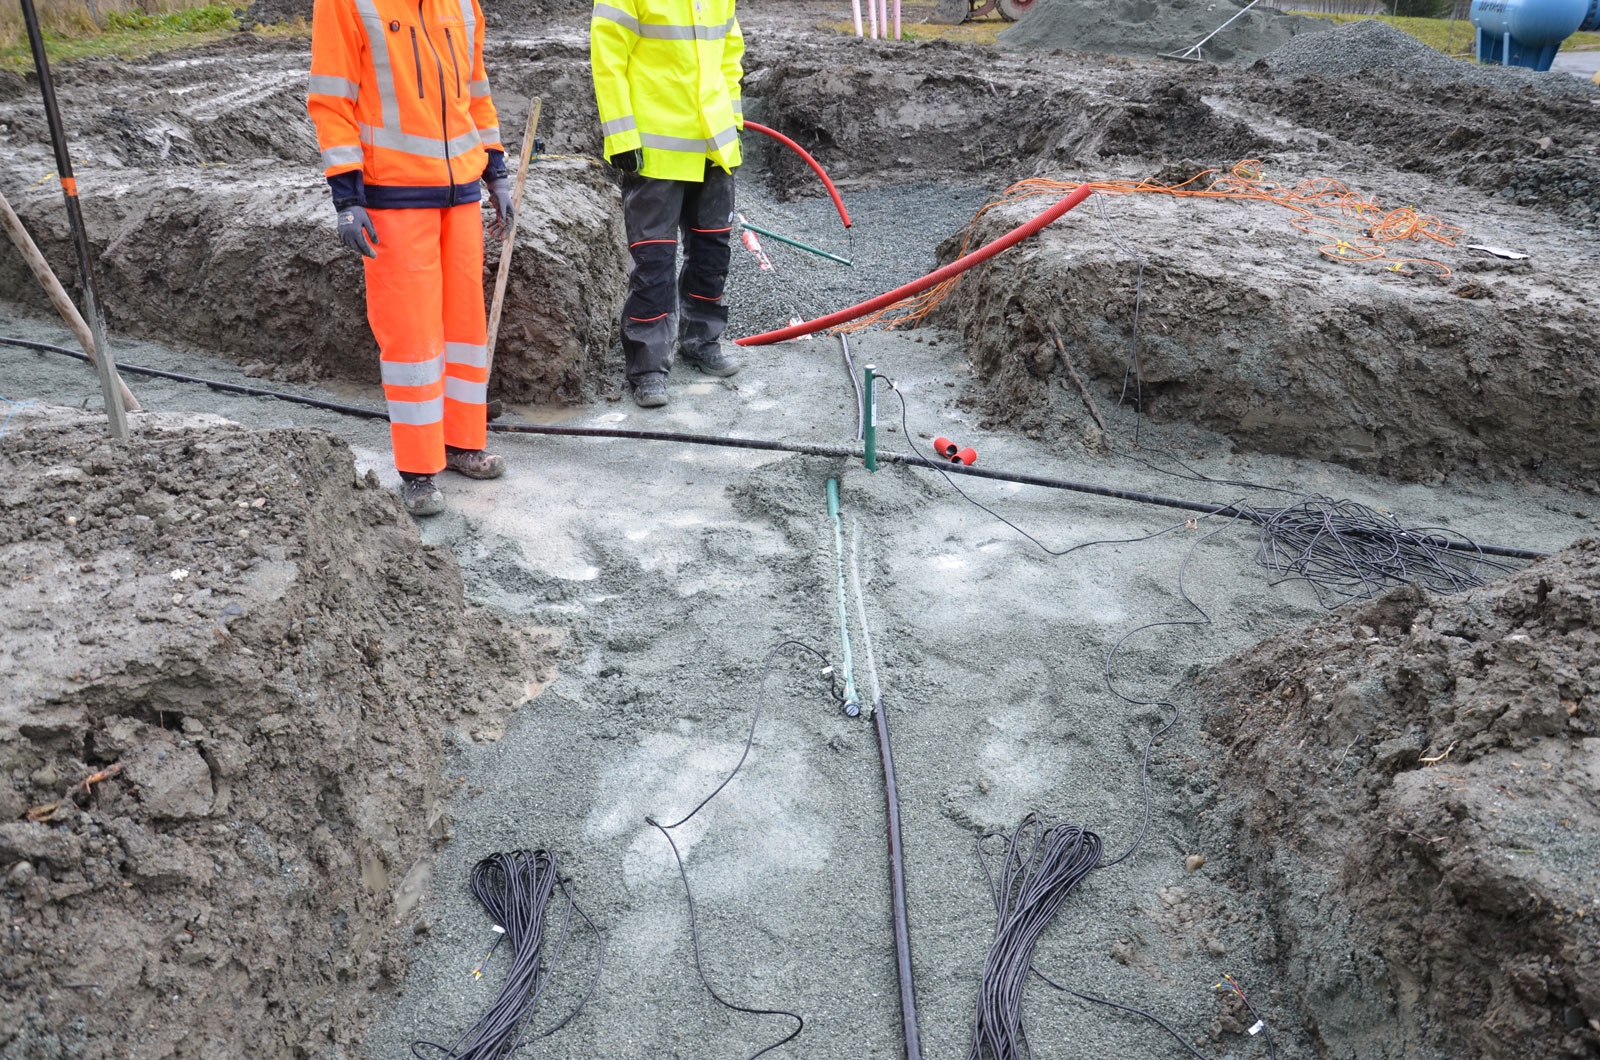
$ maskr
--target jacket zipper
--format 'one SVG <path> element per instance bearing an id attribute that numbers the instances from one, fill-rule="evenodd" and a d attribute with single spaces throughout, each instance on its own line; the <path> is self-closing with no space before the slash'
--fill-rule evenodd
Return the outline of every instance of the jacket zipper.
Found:
<path id="1" fill-rule="evenodd" d="M 445 27 L 445 33 L 448 49 L 450 52 L 452 60 L 452 65 L 456 83 L 456 96 L 460 99 L 461 93 L 461 81 L 459 75 L 459 67 L 449 27 Z"/>
<path id="2" fill-rule="evenodd" d="M 420 52 L 415 28 L 411 26 L 410 31 L 411 42 L 413 46 L 414 59 L 416 70 L 416 75 L 419 98 L 425 98 L 422 81 L 422 69 L 420 61 Z"/>
<path id="3" fill-rule="evenodd" d="M 442 141 L 442 156 L 446 163 L 451 190 L 450 197 L 453 205 L 455 198 L 455 184 L 452 164 L 450 160 L 446 96 L 442 62 L 429 34 L 423 12 L 424 0 L 418 0 L 419 21 L 422 25 L 424 38 L 428 43 L 438 71 L 440 98 L 440 130 Z"/>

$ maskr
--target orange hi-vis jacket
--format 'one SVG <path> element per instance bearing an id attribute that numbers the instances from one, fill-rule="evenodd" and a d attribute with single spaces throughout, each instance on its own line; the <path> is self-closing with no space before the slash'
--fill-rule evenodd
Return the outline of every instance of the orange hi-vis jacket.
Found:
<path id="1" fill-rule="evenodd" d="M 503 147 L 483 61 L 484 24 L 478 0 L 315 0 L 308 109 L 317 130 L 322 163 L 338 206 L 357 204 L 378 208 L 442 208 L 480 200 L 479 179 L 504 175 Z"/>

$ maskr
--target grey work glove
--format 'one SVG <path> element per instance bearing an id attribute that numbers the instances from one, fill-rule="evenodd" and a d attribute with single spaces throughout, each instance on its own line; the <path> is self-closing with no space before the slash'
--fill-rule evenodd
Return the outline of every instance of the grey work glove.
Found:
<path id="1" fill-rule="evenodd" d="M 502 177 L 486 181 L 494 213 L 494 217 L 488 227 L 489 236 L 497 240 L 502 240 L 510 233 L 514 210 L 509 179 Z"/>
<path id="2" fill-rule="evenodd" d="M 622 172 L 631 173 L 638 172 L 642 166 L 642 149 L 637 148 L 611 155 L 609 159 L 610 164 Z"/>
<path id="3" fill-rule="evenodd" d="M 375 227 L 366 209 L 358 205 L 344 207 L 339 211 L 337 229 L 340 240 L 345 246 L 370 258 L 376 258 L 377 252 L 375 248 L 379 243 Z"/>

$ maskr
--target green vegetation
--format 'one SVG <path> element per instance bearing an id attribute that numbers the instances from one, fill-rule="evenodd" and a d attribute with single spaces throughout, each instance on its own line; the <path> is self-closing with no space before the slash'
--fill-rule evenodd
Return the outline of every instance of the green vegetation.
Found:
<path id="1" fill-rule="evenodd" d="M 149 0 L 138 6 L 122 0 L 100 0 L 96 5 L 99 21 L 84 0 L 39 0 L 38 6 L 47 54 L 53 62 L 96 56 L 136 57 L 163 50 L 191 46 L 217 40 L 239 29 L 238 16 L 234 8 L 202 0 Z M 0 69 L 30 70 L 33 62 L 18 5 L 0 3 Z"/>

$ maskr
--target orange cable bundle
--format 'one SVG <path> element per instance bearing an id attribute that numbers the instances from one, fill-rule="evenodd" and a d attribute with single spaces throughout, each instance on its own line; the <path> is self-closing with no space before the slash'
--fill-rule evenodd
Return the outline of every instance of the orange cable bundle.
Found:
<path id="1" fill-rule="evenodd" d="M 1452 270 L 1436 260 L 1390 254 L 1391 244 L 1428 240 L 1451 247 L 1463 230 L 1409 207 L 1385 211 L 1376 199 L 1367 199 L 1330 177 L 1307 178 L 1288 188 L 1266 179 L 1262 161 L 1248 158 L 1235 164 L 1225 175 L 1218 169 L 1208 169 L 1177 185 L 1168 185 L 1144 179 L 1078 183 L 1031 177 L 1010 186 L 1001 198 L 982 207 L 970 223 L 959 254 L 966 254 L 980 218 L 991 209 L 1037 195 L 1060 195 L 1084 186 L 1102 194 L 1162 194 L 1177 198 L 1252 200 L 1272 203 L 1295 212 L 1292 227 L 1325 241 L 1319 248 L 1321 254 L 1339 261 L 1385 263 L 1389 270 L 1408 275 L 1428 272 L 1445 278 Z M 877 313 L 834 328 L 834 332 L 852 332 L 876 326 L 889 329 L 918 323 L 946 298 L 959 279 L 959 275 Z M 1203 186 L 1195 186 L 1209 176 L 1214 178 Z"/>

